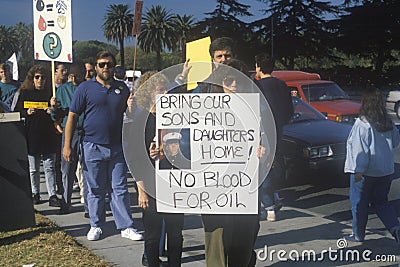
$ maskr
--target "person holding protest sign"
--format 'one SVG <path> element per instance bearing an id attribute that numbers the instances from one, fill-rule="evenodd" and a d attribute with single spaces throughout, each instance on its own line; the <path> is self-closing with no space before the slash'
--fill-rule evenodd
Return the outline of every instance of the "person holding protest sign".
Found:
<path id="1" fill-rule="evenodd" d="M 226 37 L 221 37 L 216 39 L 210 44 L 209 51 L 211 59 L 212 65 L 212 71 L 215 71 L 218 68 L 219 64 L 226 64 L 230 62 L 235 56 L 235 43 L 232 38 Z M 170 84 L 168 92 L 169 94 L 176 93 L 188 93 L 186 89 L 186 84 L 188 75 L 192 67 L 189 65 L 190 59 L 187 59 L 183 66 L 182 73 L 176 76 L 174 83 Z M 211 93 L 211 86 L 213 78 L 213 72 L 202 82 L 199 82 L 197 87 L 189 92 L 192 93 Z"/>
<path id="2" fill-rule="evenodd" d="M 207 215 L 203 214 L 202 217 L 205 234 L 206 258 L 207 266 L 255 266 L 254 244 L 259 228 L 259 221 L 258 214 L 251 214 Z M 223 93 L 227 94 L 236 93 L 244 93 L 249 92 L 250 88 L 243 88 L 240 83 L 241 78 L 237 75 L 241 72 L 246 73 L 247 68 L 243 62 L 238 60 L 232 59 L 226 64 L 215 70 L 213 74 L 213 82 L 211 85 L 211 93 Z M 257 157 L 262 160 L 267 148 L 263 145 L 260 145 L 257 150 Z M 262 144 L 266 139 L 262 130 L 261 135 Z M 259 163 L 264 165 L 263 161 Z"/>
<path id="3" fill-rule="evenodd" d="M 63 128 L 61 125 L 61 121 L 56 121 L 55 120 L 54 125 L 57 130 L 58 134 L 58 144 L 57 146 L 58 150 L 56 153 L 56 160 L 55 164 L 56 172 L 56 178 L 57 194 L 62 195 L 63 195 L 64 191 L 63 180 L 62 181 L 61 159 L 62 155 L 61 151 L 62 139 Z M 63 62 L 59 62 L 55 64 L 54 75 L 54 83 L 56 88 L 55 89 L 57 93 L 58 88 L 67 82 L 67 76 L 68 70 Z"/>
<path id="4" fill-rule="evenodd" d="M 96 56 L 96 78 L 82 83 L 78 87 L 75 92 L 71 104 L 65 130 L 65 137 L 63 151 L 63 155 L 66 162 L 72 162 L 77 155 L 73 155 L 72 144 L 72 138 L 79 116 L 85 112 L 83 124 L 84 131 L 83 142 L 84 167 L 87 174 L 88 198 L 87 196 L 91 227 L 87 235 L 89 241 L 98 240 L 103 232 L 101 228 L 104 224 L 106 217 L 105 198 L 108 191 L 111 196 L 111 208 L 117 228 L 121 231 L 121 236 L 135 241 L 143 239 L 142 235 L 133 228 L 133 221 L 130 210 L 130 203 L 127 180 L 127 171 L 122 146 L 122 126 L 123 114 L 126 110 L 128 115 L 133 114 L 133 96 L 123 82 L 115 81 L 113 75 L 116 62 L 115 56 L 111 53 L 106 51 L 100 51 Z"/>
<path id="5" fill-rule="evenodd" d="M 15 96 L 16 105 L 15 110 L 20 112 L 22 117 L 26 119 L 26 123 L 28 150 L 29 169 L 32 188 L 33 200 L 34 204 L 40 204 L 40 162 L 43 161 L 44 170 L 49 199 L 49 206 L 60 207 L 60 202 L 56 195 L 55 165 L 57 138 L 54 126 L 50 116 L 49 102 L 52 93 L 50 81 L 47 80 L 49 74 L 44 67 L 40 65 L 36 65 L 30 68 L 24 81 Z"/>
<path id="6" fill-rule="evenodd" d="M 205 235 L 205 246 L 206 262 L 207 266 L 236 266 L 248 266 L 255 264 L 255 256 L 253 250 L 254 243 L 259 229 L 258 215 L 250 216 L 252 220 L 248 220 L 248 216 L 224 215 L 217 215 L 203 214 L 202 219 Z M 209 48 L 212 64 L 212 72 L 207 79 L 200 83 L 191 93 L 201 93 L 224 92 L 221 86 L 223 78 L 227 78 L 226 68 L 221 68 L 234 61 L 235 67 L 244 73 L 245 71 L 243 63 L 234 60 L 235 54 L 235 43 L 230 37 L 221 37 L 212 41 Z M 235 244 L 232 240 L 232 234 L 235 228 L 231 225 L 233 220 L 249 231 L 238 230 L 239 233 L 244 233 L 242 244 Z M 175 80 L 178 84 L 182 84 L 186 82 L 187 74 L 190 69 L 186 68 L 187 72 L 183 71 Z M 235 92 L 236 87 L 231 81 L 230 88 L 230 93 Z M 177 93 L 183 90 L 172 89 L 167 93 Z M 187 66 L 187 61 L 184 66 Z M 182 88 L 182 86 L 176 88 Z"/>
<path id="7" fill-rule="evenodd" d="M 68 82 L 63 84 L 57 89 L 56 96 L 51 98 L 51 116 L 54 121 L 61 121 L 60 126 L 64 129 L 67 121 L 70 103 L 71 103 L 73 95 L 79 83 L 83 80 L 82 73 L 83 71 L 76 65 L 72 65 L 69 76 L 73 75 L 74 79 Z M 70 212 L 71 200 L 73 184 L 76 179 L 76 172 L 78 160 L 78 156 L 70 162 L 66 162 L 62 156 L 61 161 L 61 165 L 63 188 L 63 194 L 61 204 L 60 214 L 66 214 Z M 72 148 L 74 151 L 74 155 L 80 155 L 80 147 L 82 131 L 83 131 L 82 126 L 84 115 L 82 114 L 79 118 L 78 123 L 72 138 Z M 65 134 L 63 130 L 62 137 L 62 141 L 61 148 L 64 144 Z M 85 203 L 85 211 L 87 210 L 87 206 Z"/>
<path id="8" fill-rule="evenodd" d="M 138 192 L 138 205 L 143 208 L 143 219 L 145 230 L 145 251 L 147 255 L 147 260 L 148 266 L 160 266 L 159 251 L 160 237 L 162 237 L 162 226 L 164 220 L 167 237 L 167 244 L 168 266 L 181 266 L 181 261 L 183 238 L 182 233 L 184 217 L 183 214 L 165 213 L 161 213 L 157 212 L 156 200 L 154 160 L 159 156 L 160 149 L 156 147 L 154 139 L 156 134 L 155 103 L 155 99 L 156 95 L 166 93 L 166 87 L 169 83 L 168 79 L 162 74 L 154 72 L 145 72 L 139 79 L 138 85 L 135 96 L 138 106 L 143 110 L 134 121 L 136 131 L 132 131 L 135 135 L 129 138 L 134 142 L 130 144 L 132 149 L 128 149 L 128 151 L 135 149 L 134 155 L 129 156 L 136 166 L 142 166 L 138 168 L 131 169 L 132 174 L 137 182 Z M 149 156 L 143 157 L 144 153 Z M 141 144 L 138 142 L 144 142 L 145 144 Z M 132 163 L 128 161 L 128 166 Z"/>

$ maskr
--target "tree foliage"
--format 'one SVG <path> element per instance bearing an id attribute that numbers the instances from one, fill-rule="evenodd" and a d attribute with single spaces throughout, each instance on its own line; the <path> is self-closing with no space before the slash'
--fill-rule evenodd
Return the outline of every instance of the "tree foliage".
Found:
<path id="1" fill-rule="evenodd" d="M 385 62 L 394 60 L 393 51 L 400 48 L 400 1 L 394 0 L 384 1 L 365 1 L 363 5 L 358 5 L 346 8 L 346 14 L 342 15 L 339 21 L 337 19 L 338 27 L 337 47 L 349 54 L 357 54 L 361 56 L 372 60 L 375 71 L 381 73 L 384 69 Z"/>
<path id="2" fill-rule="evenodd" d="M 297 57 L 317 57 L 322 54 L 327 54 L 331 38 L 328 29 L 328 25 L 327 21 L 324 17 L 334 14 L 339 10 L 327 2 L 311 0 L 278 0 L 276 1 L 269 1 L 269 3 L 264 11 L 267 17 L 252 23 L 253 27 L 259 36 L 259 41 L 268 43 L 271 50 L 275 57 L 279 57 L 287 68 L 294 69 Z"/>
<path id="3" fill-rule="evenodd" d="M 184 60 L 185 62 L 186 47 L 186 43 L 190 37 L 191 32 L 195 24 L 193 17 L 193 15 L 185 15 L 181 16 L 177 14 L 173 22 L 177 38 L 176 39 L 177 43 L 177 47 L 181 52 L 182 63 Z"/>
<path id="4" fill-rule="evenodd" d="M 143 17 L 142 30 L 138 37 L 139 46 L 146 52 L 155 52 L 156 56 L 157 70 L 161 70 L 161 53 L 164 48 L 169 49 L 174 49 L 176 42 L 176 33 L 174 29 L 174 24 L 175 16 L 160 5 L 153 6 L 149 9 L 147 9 Z"/>
<path id="5" fill-rule="evenodd" d="M 7 27 L 3 25 L 0 25 L 0 61 L 3 62 L 9 58 L 13 53 L 18 51 L 19 44 L 19 40 L 14 28 L 12 27 Z"/>
<path id="6" fill-rule="evenodd" d="M 96 54 L 100 51 L 104 50 L 109 51 L 115 55 L 118 53 L 118 49 L 113 45 L 102 42 L 96 40 L 92 40 L 90 41 L 83 41 L 85 42 L 74 41 L 73 46 L 73 56 L 74 62 L 79 63 L 91 62 L 94 63 L 96 58 Z"/>
<path id="7" fill-rule="evenodd" d="M 211 12 L 206 13 L 207 17 L 198 22 L 198 26 L 196 28 L 197 35 L 204 36 L 209 36 L 213 39 L 223 36 L 228 36 L 237 41 L 238 43 L 238 51 L 242 53 L 242 57 L 249 45 L 244 44 L 247 39 L 248 41 L 250 31 L 247 23 L 246 23 L 239 18 L 244 16 L 248 17 L 253 15 L 248 10 L 251 6 L 242 4 L 236 0 L 217 0 L 216 8 Z"/>
<path id="8" fill-rule="evenodd" d="M 137 69 L 144 71 L 165 68 L 184 60 L 186 42 L 209 36 L 213 39 L 223 36 L 229 36 L 237 42 L 237 57 L 252 66 L 254 62 L 254 55 L 261 52 L 273 53 L 279 68 L 291 70 L 297 69 L 318 72 L 324 77 L 353 84 L 369 80 L 381 83 L 400 84 L 398 72 L 400 68 L 400 7 L 400 0 L 344 0 L 342 5 L 332 5 L 330 1 L 304 0 L 257 0 L 265 3 L 264 16 L 260 19 L 251 21 L 252 17 L 248 5 L 241 4 L 239 0 L 215 0 L 215 9 L 207 13 L 203 20 L 196 23 L 191 15 L 176 15 L 159 5 L 147 9 L 142 19 L 142 31 L 138 38 L 140 48 L 137 52 Z M 126 5 L 110 5 L 105 15 L 104 30 L 107 40 L 117 43 L 120 47 L 96 41 L 73 42 L 73 56 L 74 62 L 94 61 L 96 53 L 100 50 L 109 50 L 116 55 L 119 60 L 128 67 L 133 65 L 133 47 L 129 47 L 125 56 L 124 39 L 130 38 L 133 16 Z M 17 52 L 20 74 L 33 65 L 33 26 L 19 23 L 11 28 L 0 24 L 0 60 L 4 61 L 11 56 L 13 52 Z"/>
<path id="9" fill-rule="evenodd" d="M 117 43 L 120 47 L 121 59 L 121 65 L 124 65 L 124 42 L 125 38 L 129 38 L 132 34 L 133 18 L 134 16 L 129 8 L 127 4 L 111 4 L 108 8 L 106 12 L 105 19 L 103 26 L 104 31 L 104 35 L 108 41 L 112 41 Z"/>

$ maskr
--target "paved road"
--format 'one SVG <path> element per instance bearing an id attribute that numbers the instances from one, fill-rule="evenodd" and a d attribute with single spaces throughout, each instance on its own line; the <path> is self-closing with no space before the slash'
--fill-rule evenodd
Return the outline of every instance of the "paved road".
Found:
<path id="1" fill-rule="evenodd" d="M 365 241 L 362 245 L 348 243 L 346 248 L 339 250 L 337 245 L 338 239 L 347 234 L 351 233 L 351 222 L 350 203 L 348 197 L 348 189 L 347 184 L 337 180 L 344 178 L 339 176 L 331 177 L 323 175 L 315 177 L 310 181 L 298 181 L 296 185 L 284 187 L 281 191 L 281 196 L 285 198 L 285 205 L 279 214 L 278 221 L 274 222 L 266 222 L 264 213 L 260 218 L 261 227 L 255 247 L 260 256 L 257 262 L 257 266 L 390 266 L 400 266 L 400 253 L 393 240 L 375 214 L 369 216 L 367 236 Z M 114 224 L 111 212 L 107 212 L 107 222 L 104 229 L 102 239 L 95 242 L 86 241 L 86 234 L 89 228 L 89 220 L 83 217 L 83 208 L 79 201 L 79 196 L 76 191 L 73 196 L 73 205 L 76 212 L 66 215 L 58 215 L 58 210 L 48 206 L 47 202 L 34 207 L 43 214 L 53 220 L 64 230 L 79 242 L 107 260 L 113 266 L 141 266 L 141 259 L 143 251 L 143 241 L 135 242 L 121 238 Z M 204 253 L 204 241 L 201 220 L 199 215 L 185 215 L 183 266 L 190 267 L 205 266 Z M 131 207 L 137 228 L 143 230 L 141 219 L 141 213 L 136 201 L 137 195 L 133 188 L 133 181 L 129 179 L 132 203 Z M 392 186 L 390 198 L 400 217 L 400 170 Z M 372 259 L 378 256 L 389 258 L 395 257 L 394 262 L 370 262 L 362 259 L 363 252 Z M 308 252 L 315 252 L 316 260 L 308 260 Z M 42 191 L 46 192 L 44 180 L 42 176 Z M 392 116 L 396 123 L 400 123 L 393 112 Z M 352 256 L 360 255 L 360 260 L 356 260 Z M 47 195 L 42 192 L 42 198 L 47 200 Z M 266 246 L 269 257 L 265 257 Z M 396 161 L 400 162 L 400 152 Z M 283 254 L 278 258 L 277 251 Z M 368 255 L 369 250 L 372 254 Z"/>
<path id="2" fill-rule="evenodd" d="M 257 266 L 377 266 L 397 266 L 400 261 L 399 251 L 394 242 L 375 215 L 370 215 L 368 224 L 367 241 L 361 245 L 348 243 L 347 248 L 337 251 L 337 242 L 340 237 L 351 232 L 351 218 L 347 187 L 336 183 L 334 178 L 319 177 L 319 182 L 300 181 L 298 185 L 282 189 L 281 194 L 285 199 L 285 206 L 279 214 L 279 220 L 275 222 L 267 222 L 263 216 L 260 222 L 261 226 L 255 249 L 260 251 Z M 107 212 L 107 221 L 102 239 L 98 241 L 90 242 L 86 240 L 86 234 L 89 228 L 88 219 L 83 219 L 83 209 L 80 203 L 78 194 L 74 193 L 73 204 L 77 212 L 66 215 L 58 215 L 58 210 L 50 207 L 45 203 L 36 206 L 43 214 L 53 220 L 80 243 L 106 259 L 113 266 L 141 266 L 141 258 L 143 251 L 143 241 L 135 242 L 121 238 L 115 227 L 111 213 Z M 188 267 L 205 266 L 204 255 L 204 239 L 200 216 L 196 215 L 185 215 L 183 265 Z M 368 250 L 372 251 L 369 257 L 394 255 L 396 262 L 363 262 L 361 253 Z M 137 196 L 135 191 L 131 189 L 132 206 L 132 210 L 136 225 L 139 229 L 143 230 L 140 211 L 135 200 Z M 396 179 L 393 185 L 390 197 L 396 207 L 398 214 L 400 214 L 400 179 Z M 315 251 L 316 261 L 308 260 L 307 253 Z M 360 256 L 360 262 L 351 258 L 352 253 Z M 270 257 L 265 258 L 265 246 L 267 246 Z M 277 254 L 279 250 L 283 251 L 287 254 L 280 254 L 280 260 Z M 331 251 L 331 256 L 327 253 L 323 250 Z M 46 199 L 46 194 L 42 194 L 42 198 Z M 44 180 L 42 184 L 45 193 Z M 133 181 L 129 180 L 132 188 Z M 302 252 L 306 253 L 302 258 Z"/>

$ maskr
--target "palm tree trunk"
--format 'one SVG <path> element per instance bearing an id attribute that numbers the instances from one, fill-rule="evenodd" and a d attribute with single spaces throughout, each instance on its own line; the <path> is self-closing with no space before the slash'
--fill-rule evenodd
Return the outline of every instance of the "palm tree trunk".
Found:
<path id="1" fill-rule="evenodd" d="M 124 61 L 124 38 L 120 38 L 119 42 L 120 44 L 120 50 L 121 62 L 121 66 L 125 66 Z"/>
<path id="2" fill-rule="evenodd" d="M 160 71 L 161 69 L 161 51 L 159 50 L 157 50 L 156 57 L 157 70 Z"/>

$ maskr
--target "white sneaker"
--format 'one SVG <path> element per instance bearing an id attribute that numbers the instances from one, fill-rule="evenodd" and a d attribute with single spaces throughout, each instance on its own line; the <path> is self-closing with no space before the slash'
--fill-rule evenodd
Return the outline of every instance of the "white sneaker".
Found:
<path id="1" fill-rule="evenodd" d="M 276 221 L 276 215 L 274 211 L 275 210 L 268 210 L 267 213 L 267 221 Z"/>
<path id="2" fill-rule="evenodd" d="M 102 232 L 101 228 L 97 227 L 91 227 L 87 235 L 87 240 L 92 241 L 94 241 L 99 240 L 100 236 L 102 233 Z"/>
<path id="3" fill-rule="evenodd" d="M 122 237 L 130 239 L 134 241 L 138 241 L 143 240 L 143 235 L 137 232 L 137 230 L 133 228 L 126 228 L 125 230 L 121 230 L 121 235 Z"/>

